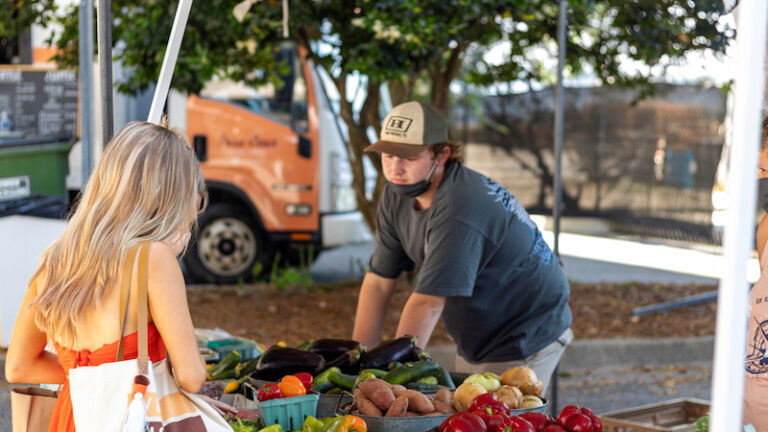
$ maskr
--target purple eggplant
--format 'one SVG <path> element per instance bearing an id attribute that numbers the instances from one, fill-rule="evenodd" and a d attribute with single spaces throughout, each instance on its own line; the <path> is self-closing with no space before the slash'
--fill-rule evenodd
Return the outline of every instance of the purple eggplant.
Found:
<path id="1" fill-rule="evenodd" d="M 399 338 L 382 342 L 378 346 L 363 354 L 360 364 L 360 369 L 385 369 L 390 362 L 403 362 L 413 361 L 418 358 L 416 343 L 416 337 L 408 335 Z"/>
<path id="2" fill-rule="evenodd" d="M 253 377 L 259 379 L 269 381 L 276 381 L 280 379 L 284 376 L 300 372 L 307 372 L 314 375 L 325 369 L 325 360 L 321 355 L 299 349 L 286 347 L 275 347 L 270 348 L 260 356 Z"/>
<path id="3" fill-rule="evenodd" d="M 314 341 L 305 348 L 306 350 L 321 355 L 328 362 L 329 362 L 337 358 L 341 355 L 348 351 L 359 347 L 360 343 L 354 340 L 326 338 L 324 339 L 319 339 Z"/>

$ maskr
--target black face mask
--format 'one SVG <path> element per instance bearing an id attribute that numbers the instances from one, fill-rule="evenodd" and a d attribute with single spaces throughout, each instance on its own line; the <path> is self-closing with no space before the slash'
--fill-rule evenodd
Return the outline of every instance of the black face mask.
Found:
<path id="1" fill-rule="evenodd" d="M 758 206 L 765 211 L 768 212 L 768 178 L 759 178 L 758 181 Z"/>
<path id="2" fill-rule="evenodd" d="M 436 157 L 431 168 L 425 179 L 415 183 L 409 184 L 396 184 L 389 182 L 394 191 L 400 195 L 412 198 L 417 197 L 427 191 L 430 187 L 432 178 L 436 170 L 437 164 L 437 159 Z"/>

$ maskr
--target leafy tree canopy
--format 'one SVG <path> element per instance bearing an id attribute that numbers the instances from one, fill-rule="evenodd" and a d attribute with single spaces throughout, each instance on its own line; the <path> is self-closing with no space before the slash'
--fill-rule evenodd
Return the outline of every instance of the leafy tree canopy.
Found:
<path id="1" fill-rule="evenodd" d="M 467 82 L 481 85 L 518 80 L 550 83 L 554 72 L 534 53 L 548 53 L 550 59 L 555 56 L 558 2 L 550 0 L 310 0 L 290 2 L 290 38 L 306 50 L 308 56 L 331 72 L 341 97 L 340 115 L 349 127 L 350 139 L 348 147 L 360 208 L 372 228 L 375 224 L 375 207 L 384 184 L 380 174 L 372 199 L 364 193 L 363 148 L 370 143 L 366 131 L 371 127 L 378 133 L 381 121 L 378 86 L 388 84 L 393 103 L 415 98 L 426 99 L 447 112 L 450 101 L 449 84 L 460 75 Z M 691 52 L 712 51 L 723 54 L 735 32 L 720 21 L 725 12 L 722 0 L 568 0 L 567 73 L 591 72 L 607 85 L 646 86 L 653 80 L 649 68 L 628 70 L 621 65 L 630 61 L 649 66 L 661 65 Z M 252 0 L 242 22 L 231 13 L 241 0 L 206 0 L 193 3 L 172 84 L 177 89 L 196 93 L 215 75 L 254 84 L 277 79 L 280 66 L 272 55 L 282 41 L 282 2 L 278 0 Z M 157 79 L 177 3 L 169 0 L 112 0 L 116 57 L 135 72 L 119 88 L 131 92 L 145 87 Z M 58 59 L 63 65 L 77 65 L 77 13 L 70 11 L 61 20 L 65 29 L 54 37 L 62 51 Z M 353 89 L 347 89 L 347 77 L 357 74 L 365 77 L 363 102 L 359 110 L 352 107 Z M 503 44 L 506 53 L 493 64 L 482 55 L 491 47 Z M 372 160 L 381 174 L 379 161 L 373 155 Z"/>

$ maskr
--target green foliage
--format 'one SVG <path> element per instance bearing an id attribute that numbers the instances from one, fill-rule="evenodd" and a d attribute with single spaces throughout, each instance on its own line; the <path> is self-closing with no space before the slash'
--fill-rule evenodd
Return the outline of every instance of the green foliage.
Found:
<path id="1" fill-rule="evenodd" d="M 0 38 L 6 38 L 11 39 L 16 37 L 22 32 L 29 29 L 30 25 L 37 24 L 45 27 L 56 11 L 55 0 L 10 0 L 4 1 L 0 10 Z"/>
<path id="2" fill-rule="evenodd" d="M 371 200 L 366 194 L 363 148 L 370 144 L 367 129 L 379 132 L 382 116 L 378 88 L 387 83 L 394 104 L 415 98 L 424 99 L 447 112 L 450 104 L 450 85 L 456 78 L 481 86 L 518 80 L 548 84 L 554 80 L 552 61 L 555 57 L 559 2 L 546 0 L 309 0 L 290 2 L 290 37 L 309 57 L 328 70 L 341 97 L 339 113 L 349 130 L 348 159 L 352 168 L 358 206 L 369 226 L 375 229 L 375 208 L 385 183 L 378 157 L 369 155 L 379 175 Z M 653 92 L 653 79 L 668 65 L 688 53 L 707 51 L 723 53 L 736 32 L 719 21 L 725 12 L 722 0 L 568 0 L 568 18 L 566 74 L 592 71 L 603 84 L 639 87 L 641 97 Z M 198 92 L 205 82 L 216 76 L 257 84 L 277 79 L 281 65 L 275 63 L 273 54 L 282 42 L 282 2 L 275 0 L 254 1 L 240 23 L 231 12 L 241 0 L 210 0 L 193 3 L 171 86 L 186 92 Z M 113 0 L 113 38 L 118 47 L 115 57 L 133 70 L 125 82 L 119 83 L 120 91 L 141 90 L 157 79 L 178 1 L 148 0 L 139 3 L 128 0 Z M 75 9 L 62 18 L 65 30 L 53 38 L 63 50 L 59 62 L 72 67 L 77 63 L 77 14 Z M 492 63 L 484 56 L 490 49 L 504 44 L 506 52 L 499 61 Z M 348 88 L 347 77 L 362 75 L 361 88 Z M 363 103 L 353 107 L 351 100 L 360 95 Z M 626 68 L 627 62 L 640 67 Z"/>
<path id="3" fill-rule="evenodd" d="M 308 250 L 303 249 L 299 249 L 299 266 L 285 266 L 281 265 L 282 256 L 278 251 L 275 255 L 271 267 L 269 279 L 269 283 L 276 286 L 277 290 L 282 292 L 289 288 L 300 288 L 307 292 L 311 288 L 314 283 L 310 272 L 313 261 L 313 246 L 309 245 Z M 262 270 L 261 264 L 257 263 L 253 269 L 254 276 L 258 276 Z"/>

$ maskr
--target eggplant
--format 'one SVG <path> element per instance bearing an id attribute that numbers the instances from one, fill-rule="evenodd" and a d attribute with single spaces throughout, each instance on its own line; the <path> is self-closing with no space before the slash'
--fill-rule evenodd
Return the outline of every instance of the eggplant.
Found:
<path id="1" fill-rule="evenodd" d="M 360 343 L 354 340 L 325 338 L 327 339 L 319 339 L 314 341 L 305 348 L 306 350 L 321 355 L 328 362 L 337 358 L 344 353 L 348 351 L 359 347 Z"/>
<path id="2" fill-rule="evenodd" d="M 268 381 L 276 381 L 280 379 L 284 376 L 301 372 L 306 372 L 315 375 L 325 369 L 325 360 L 321 355 L 306 351 L 288 347 L 279 347 L 275 346 L 270 348 L 261 355 L 256 367 L 256 371 L 253 375 L 255 378 Z"/>
<path id="3" fill-rule="evenodd" d="M 356 348 L 346 351 L 337 357 L 327 362 L 325 367 L 338 367 L 344 374 L 358 374 L 361 369 L 360 366 L 360 360 L 364 352 L 363 346 L 361 345 Z"/>
<path id="4" fill-rule="evenodd" d="M 416 337 L 408 335 L 399 338 L 382 342 L 375 348 L 363 354 L 360 364 L 360 369 L 385 369 L 390 362 L 403 362 L 412 361 L 418 358 L 416 343 Z"/>

